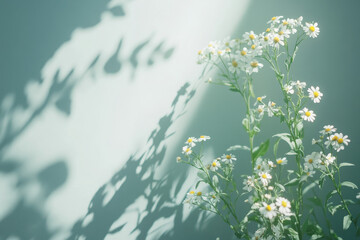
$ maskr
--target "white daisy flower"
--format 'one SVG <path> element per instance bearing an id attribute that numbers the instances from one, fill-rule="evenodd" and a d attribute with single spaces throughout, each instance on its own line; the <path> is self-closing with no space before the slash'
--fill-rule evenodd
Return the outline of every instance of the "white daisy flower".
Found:
<path id="1" fill-rule="evenodd" d="M 308 87 L 309 98 L 311 98 L 311 100 L 315 103 L 319 103 L 323 94 L 319 91 L 319 87 L 314 88 L 312 85 L 309 89 Z"/>
<path id="2" fill-rule="evenodd" d="M 182 161 L 181 157 L 179 156 L 177 157 L 176 158 L 176 162 L 178 163 Z"/>
<path id="3" fill-rule="evenodd" d="M 350 141 L 350 140 L 346 134 L 345 136 L 341 133 L 335 133 L 335 134 L 330 136 L 330 138 L 332 142 L 333 148 L 338 152 L 344 149 L 346 144 L 347 146 L 348 144 Z"/>
<path id="4" fill-rule="evenodd" d="M 286 199 L 282 197 L 280 197 L 276 199 L 276 206 L 278 206 L 278 211 L 282 214 L 286 216 L 292 215 L 291 214 L 291 209 L 290 211 L 291 206 L 290 202 Z"/>
<path id="5" fill-rule="evenodd" d="M 284 157 L 285 158 L 278 158 L 276 161 L 278 165 L 283 165 L 287 164 L 288 160 Z"/>
<path id="6" fill-rule="evenodd" d="M 312 177 L 313 177 L 315 173 L 316 172 L 310 169 L 305 167 L 304 170 L 305 176 L 305 180 L 307 180 L 307 178 Z"/>
<path id="7" fill-rule="evenodd" d="M 294 34 L 297 32 L 296 26 L 297 28 L 297 23 L 295 19 L 293 19 L 287 18 L 285 21 L 285 18 L 282 22 L 283 27 L 288 27 L 293 35 Z"/>
<path id="8" fill-rule="evenodd" d="M 254 177 L 252 176 L 248 176 L 247 179 L 244 179 L 243 184 L 244 184 L 244 188 L 243 189 L 250 192 L 254 187 L 255 186 L 254 183 Z"/>
<path id="9" fill-rule="evenodd" d="M 232 164 L 232 161 L 236 161 L 236 157 L 234 155 L 230 154 L 223 154 L 221 157 L 221 161 L 227 164 L 230 164 L 228 163 Z"/>
<path id="10" fill-rule="evenodd" d="M 282 17 L 284 16 L 275 16 L 273 17 L 266 23 L 270 24 L 275 25 L 273 24 L 280 23 L 280 19 L 284 18 Z"/>
<path id="11" fill-rule="evenodd" d="M 207 196 L 210 201 L 214 204 L 215 204 L 220 201 L 220 198 L 218 194 L 217 196 L 217 194 L 213 192 L 207 195 Z"/>
<path id="12" fill-rule="evenodd" d="M 264 186 L 268 186 L 269 183 L 272 178 L 272 177 L 269 173 L 265 172 L 260 172 L 259 174 L 261 181 L 263 185 Z"/>
<path id="13" fill-rule="evenodd" d="M 302 26 L 302 22 L 303 18 L 301 15 L 299 18 L 295 20 L 296 22 L 296 26 Z"/>
<path id="14" fill-rule="evenodd" d="M 274 203 L 268 204 L 264 202 L 263 203 L 262 202 L 263 206 L 263 208 L 262 206 L 259 210 L 261 214 L 265 217 L 270 219 L 274 218 L 277 214 L 276 211 L 276 207 Z"/>
<path id="15" fill-rule="evenodd" d="M 242 50 L 237 52 L 240 57 L 245 60 L 248 56 L 249 57 L 248 53 L 249 55 L 249 51 L 245 46 Z"/>
<path id="16" fill-rule="evenodd" d="M 333 156 L 332 155 L 330 152 L 329 154 L 325 156 L 324 154 L 325 160 L 326 161 L 324 161 L 327 166 L 333 164 L 333 163 L 336 158 Z"/>
<path id="17" fill-rule="evenodd" d="M 308 169 L 312 170 L 317 167 L 316 165 L 317 159 L 318 161 L 321 157 L 321 154 L 317 152 L 315 152 L 311 153 L 312 154 L 306 156 L 304 160 L 305 160 L 305 162 L 304 167 Z"/>
<path id="18" fill-rule="evenodd" d="M 259 115 L 260 119 L 264 114 L 265 108 L 264 110 L 265 106 L 266 105 L 259 105 L 257 109 L 257 111 Z"/>
<path id="19" fill-rule="evenodd" d="M 270 44 L 270 38 L 269 34 L 267 34 L 263 33 L 259 35 L 260 43 L 263 47 L 265 47 Z"/>
<path id="20" fill-rule="evenodd" d="M 183 202 L 184 204 L 187 203 L 191 204 L 194 203 L 195 197 L 195 191 L 191 190 L 193 191 L 188 192 L 186 197 L 184 201 Z"/>
<path id="21" fill-rule="evenodd" d="M 265 172 L 269 170 L 270 170 L 269 167 L 269 166 L 261 157 L 257 159 L 255 165 L 255 169 L 254 167 L 255 172 L 259 173 L 261 172 Z"/>
<path id="22" fill-rule="evenodd" d="M 302 89 L 306 87 L 306 83 L 305 82 L 301 82 L 298 80 L 295 82 L 291 82 L 292 87 L 293 86 L 296 86 L 297 89 Z"/>
<path id="23" fill-rule="evenodd" d="M 189 137 L 185 143 L 189 146 L 192 147 L 196 146 L 195 141 L 196 143 L 197 139 L 193 137 Z"/>
<path id="24" fill-rule="evenodd" d="M 215 159 L 212 163 L 211 162 L 210 169 L 212 171 L 216 171 L 219 167 L 220 169 L 220 162 L 219 161 Z"/>
<path id="25" fill-rule="evenodd" d="M 306 34 L 307 35 L 312 38 L 316 38 L 319 34 L 320 30 L 319 31 L 318 23 L 305 23 L 305 26 L 303 26 L 303 29 Z"/>
<path id="26" fill-rule="evenodd" d="M 275 29 L 275 33 L 276 31 L 278 35 L 286 38 L 290 38 L 291 31 L 285 27 L 280 27 L 282 28 Z"/>
<path id="27" fill-rule="evenodd" d="M 249 61 L 246 65 L 246 72 L 250 74 L 252 74 L 254 72 L 258 72 L 261 67 L 262 69 L 263 65 L 263 64 L 258 62 L 258 61 L 254 59 L 255 60 Z"/>
<path id="28" fill-rule="evenodd" d="M 278 34 L 269 34 L 270 40 L 270 46 L 278 48 L 280 47 L 280 45 L 284 46 L 284 41 L 282 40 L 284 40 L 283 36 L 281 36 Z"/>
<path id="29" fill-rule="evenodd" d="M 182 149 L 182 153 L 186 155 L 189 155 L 193 152 L 192 151 L 190 146 L 184 146 Z"/>
<path id="30" fill-rule="evenodd" d="M 268 104 L 268 108 L 267 113 L 268 111 L 268 116 L 271 117 L 280 110 L 276 108 L 275 109 L 276 104 L 275 102 L 269 101 Z"/>
<path id="31" fill-rule="evenodd" d="M 255 102 L 254 105 L 255 106 L 260 103 L 263 103 L 263 100 L 267 97 L 265 96 L 261 96 L 257 97 Z"/>
<path id="32" fill-rule="evenodd" d="M 292 85 L 285 84 L 284 86 L 283 86 L 285 91 L 286 91 L 287 94 L 293 94 L 294 92 Z"/>
<path id="33" fill-rule="evenodd" d="M 252 31 L 248 32 L 247 32 L 244 34 L 243 35 L 244 40 L 250 43 L 254 41 L 257 37 L 257 35 Z"/>
<path id="34" fill-rule="evenodd" d="M 323 135 L 327 134 L 331 134 L 335 132 L 336 132 L 337 129 L 332 125 L 325 125 L 323 128 L 325 129 L 320 131 L 320 133 Z"/>
<path id="35" fill-rule="evenodd" d="M 250 54 L 253 56 L 258 56 L 262 55 L 262 46 L 257 44 L 252 44 L 251 46 L 251 50 Z"/>
<path id="36" fill-rule="evenodd" d="M 307 121 L 312 122 L 315 120 L 316 114 L 311 110 L 306 109 L 308 108 L 304 108 L 304 109 L 299 111 L 300 114 L 303 119 Z"/>
<path id="37" fill-rule="evenodd" d="M 271 194 L 264 194 L 264 197 L 269 200 L 271 199 Z"/>
<path id="38" fill-rule="evenodd" d="M 273 168 L 277 166 L 271 161 L 268 161 L 268 164 L 269 168 Z"/>
<path id="39" fill-rule="evenodd" d="M 240 73 L 238 72 L 242 71 L 243 68 L 241 63 L 238 59 L 234 59 L 230 62 L 228 62 L 228 68 L 231 73 Z"/>
<path id="40" fill-rule="evenodd" d="M 199 142 L 206 141 L 212 138 L 209 137 L 211 136 L 202 135 L 196 140 Z"/>

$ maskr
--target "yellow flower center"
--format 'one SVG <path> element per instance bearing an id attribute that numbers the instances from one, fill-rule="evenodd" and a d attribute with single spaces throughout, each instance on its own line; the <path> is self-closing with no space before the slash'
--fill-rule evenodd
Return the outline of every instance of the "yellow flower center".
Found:
<path id="1" fill-rule="evenodd" d="M 194 191 L 190 191 L 189 194 L 194 194 Z"/>
<path id="2" fill-rule="evenodd" d="M 226 41 L 225 46 L 229 46 L 230 45 L 228 41 L 227 43 Z"/>
<path id="3" fill-rule="evenodd" d="M 330 128 L 326 128 L 325 131 L 326 132 L 328 132 L 332 130 Z"/>
<path id="4" fill-rule="evenodd" d="M 272 21 L 276 20 L 276 17 L 272 17 L 271 19 Z"/>
<path id="5" fill-rule="evenodd" d="M 274 102 L 272 102 L 271 105 L 273 107 L 277 104 Z"/>
<path id="6" fill-rule="evenodd" d="M 262 101 L 262 98 L 261 97 L 257 97 L 257 101 L 260 101 L 258 102 Z"/>
<path id="7" fill-rule="evenodd" d="M 272 209 L 270 205 L 267 205 L 266 209 L 267 211 L 271 211 Z"/>
<path id="8" fill-rule="evenodd" d="M 264 111 L 263 110 L 262 108 L 258 108 L 258 112 L 260 113 Z"/>
<path id="9" fill-rule="evenodd" d="M 310 115 L 312 114 L 308 111 L 304 113 L 306 114 L 305 115 L 308 117 L 312 116 Z"/>
<path id="10" fill-rule="evenodd" d="M 313 94 L 316 99 L 319 95 L 319 92 L 316 91 L 315 90 Z"/>
<path id="11" fill-rule="evenodd" d="M 310 174 L 310 172 L 307 172 L 306 175 L 309 176 Z"/>
<path id="12" fill-rule="evenodd" d="M 187 154 L 190 150 L 190 148 L 187 148 L 185 151 Z"/>
<path id="13" fill-rule="evenodd" d="M 332 141 L 334 141 L 338 140 L 338 137 L 335 135 L 332 139 Z"/>
<path id="14" fill-rule="evenodd" d="M 281 40 L 277 37 L 275 37 L 274 40 L 275 43 L 277 43 Z"/>
<path id="15" fill-rule="evenodd" d="M 216 167 L 217 165 L 218 164 L 214 161 L 212 164 L 213 167 Z"/>
<path id="16" fill-rule="evenodd" d="M 255 36 L 252 34 L 250 34 L 249 37 L 252 41 L 253 40 L 255 39 Z"/>
<path id="17" fill-rule="evenodd" d="M 242 56 L 244 56 L 248 53 L 244 50 L 242 50 L 241 53 Z"/>
<path id="18" fill-rule="evenodd" d="M 190 137 L 187 141 L 189 143 L 191 143 L 193 141 Z"/>
<path id="19" fill-rule="evenodd" d="M 321 165 L 325 165 L 325 164 L 322 160 Z"/>
<path id="20" fill-rule="evenodd" d="M 231 159 L 231 155 L 226 155 L 226 159 L 229 159 L 227 160 Z"/>
<path id="21" fill-rule="evenodd" d="M 231 49 L 230 48 L 226 48 L 225 51 L 227 52 L 231 52 Z"/>
<path id="22" fill-rule="evenodd" d="M 343 138 L 340 138 L 337 140 L 339 144 L 342 144 L 343 142 Z"/>
<path id="23" fill-rule="evenodd" d="M 315 31 L 315 27 L 314 26 L 310 26 L 309 29 L 312 33 L 313 32 Z"/>
<path id="24" fill-rule="evenodd" d="M 257 167 L 258 171 L 261 167 L 261 165 L 258 165 Z"/>
<path id="25" fill-rule="evenodd" d="M 256 48 L 256 45 L 253 44 L 251 47 L 253 50 Z"/>
<path id="26" fill-rule="evenodd" d="M 264 38 L 264 41 L 268 41 L 269 39 L 266 35 Z"/>
<path id="27" fill-rule="evenodd" d="M 309 159 L 308 162 L 308 163 L 312 164 L 313 163 L 313 159 Z"/>
<path id="28" fill-rule="evenodd" d="M 256 68 L 258 66 L 258 62 L 255 61 L 250 63 L 251 67 Z"/>
<path id="29" fill-rule="evenodd" d="M 287 202 L 286 201 L 282 201 L 281 205 L 284 207 L 287 207 Z"/>
<path id="30" fill-rule="evenodd" d="M 222 51 L 218 50 L 220 51 L 216 52 L 220 55 L 222 54 Z"/>
<path id="31" fill-rule="evenodd" d="M 266 174 L 262 174 L 262 178 L 267 179 L 267 175 Z"/>
<path id="32" fill-rule="evenodd" d="M 284 26 L 288 25 L 288 23 L 289 22 L 285 21 L 283 23 Z"/>
<path id="33" fill-rule="evenodd" d="M 239 66 L 238 65 L 238 64 L 234 59 L 232 62 L 232 66 L 235 67 Z"/>
<path id="34" fill-rule="evenodd" d="M 201 55 L 202 54 L 202 50 L 199 50 L 198 53 L 198 55 Z"/>
<path id="35" fill-rule="evenodd" d="M 208 47 L 213 47 L 213 45 L 212 44 L 208 44 Z"/>
<path id="36" fill-rule="evenodd" d="M 278 159 L 277 162 L 279 164 L 280 164 L 284 161 L 282 159 Z"/>
<path id="37" fill-rule="evenodd" d="M 269 27 L 268 29 L 267 27 L 266 32 L 270 32 L 271 31 Z"/>
<path id="38" fill-rule="evenodd" d="M 283 35 L 284 33 L 285 32 L 281 31 L 280 30 L 279 35 Z"/>
<path id="39" fill-rule="evenodd" d="M 205 138 L 205 136 L 200 136 L 200 138 Z"/>
<path id="40" fill-rule="evenodd" d="M 201 196 L 202 194 L 202 192 L 197 192 L 197 196 Z"/>
<path id="41" fill-rule="evenodd" d="M 212 195 L 212 198 L 215 199 L 217 197 L 214 195 Z"/>

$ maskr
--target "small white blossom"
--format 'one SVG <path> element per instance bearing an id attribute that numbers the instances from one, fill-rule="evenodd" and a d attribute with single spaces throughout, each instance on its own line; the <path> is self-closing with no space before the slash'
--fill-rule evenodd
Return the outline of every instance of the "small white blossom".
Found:
<path id="1" fill-rule="evenodd" d="M 335 134 L 328 137 L 328 141 L 331 141 L 331 144 L 336 151 L 338 152 L 344 149 L 346 144 L 346 147 L 350 141 L 350 140 L 347 135 L 343 135 L 342 133 L 335 133 Z M 327 141 L 325 144 L 328 146 Z"/>
<path id="2" fill-rule="evenodd" d="M 330 152 L 328 155 L 324 156 L 325 157 L 325 161 L 324 161 L 327 166 L 333 164 L 333 163 L 336 158 L 333 156 L 332 155 Z"/>
<path id="3" fill-rule="evenodd" d="M 262 182 L 263 186 L 268 186 L 269 183 L 272 178 L 272 177 L 269 173 L 265 172 L 260 172 L 259 174 L 261 182 Z"/>
<path id="4" fill-rule="evenodd" d="M 316 152 L 315 152 L 311 153 L 312 154 L 306 156 L 304 160 L 305 160 L 305 162 L 304 167 L 308 169 L 312 170 L 317 167 L 316 163 L 320 158 L 321 157 L 320 153 Z"/>
<path id="5" fill-rule="evenodd" d="M 191 147 L 187 146 L 185 146 L 181 149 L 183 150 L 182 153 L 186 155 L 190 155 L 192 152 Z"/>
<path id="6" fill-rule="evenodd" d="M 197 139 L 193 137 L 189 137 L 185 143 L 190 147 L 192 147 L 196 146 L 195 141 L 196 143 Z"/>
<path id="7" fill-rule="evenodd" d="M 227 164 L 232 164 L 232 161 L 236 161 L 236 157 L 234 155 L 230 154 L 223 154 L 221 157 L 221 161 Z"/>
<path id="8" fill-rule="evenodd" d="M 313 122 L 315 120 L 316 114 L 311 110 L 306 109 L 308 108 L 302 108 L 304 109 L 299 111 L 299 112 L 302 118 L 307 121 Z"/>
<path id="9" fill-rule="evenodd" d="M 274 218 L 277 214 L 276 211 L 276 207 L 274 203 L 268 204 L 264 202 L 263 203 L 262 202 L 263 206 L 263 208 L 262 206 L 259 210 L 261 214 L 265 217 L 270 219 Z"/>
<path id="10" fill-rule="evenodd" d="M 322 128 L 325 128 L 319 132 L 323 135 L 327 134 L 331 134 L 335 132 L 336 132 L 337 129 L 332 125 L 326 125 Z"/>
<path id="11" fill-rule="evenodd" d="M 319 103 L 323 94 L 319 91 L 319 87 L 314 88 L 312 85 L 309 89 L 308 87 L 309 98 L 315 103 Z"/>
<path id="12" fill-rule="evenodd" d="M 244 179 L 243 184 L 244 184 L 244 188 L 243 189 L 250 192 L 254 187 L 255 186 L 254 183 L 254 177 L 252 176 L 248 176 L 247 179 Z"/>
<path id="13" fill-rule="evenodd" d="M 219 167 L 220 169 L 220 162 L 219 161 L 215 159 L 212 163 L 211 162 L 210 169 L 212 171 L 216 171 Z"/>
<path id="14" fill-rule="evenodd" d="M 286 216 L 292 215 L 291 214 L 291 209 L 290 211 L 291 206 L 290 202 L 286 199 L 282 197 L 280 197 L 276 199 L 276 204 L 278 207 L 278 211 L 282 214 Z"/>
<path id="15" fill-rule="evenodd" d="M 246 72 L 250 74 L 252 74 L 254 72 L 258 72 L 261 67 L 262 69 L 263 65 L 263 64 L 258 62 L 257 60 L 253 59 L 253 60 L 248 62 L 246 65 Z"/>
<path id="16" fill-rule="evenodd" d="M 284 18 L 282 17 L 284 16 L 275 16 L 271 18 L 267 23 L 273 25 L 279 23 L 280 23 L 280 19 Z"/>
<path id="17" fill-rule="evenodd" d="M 294 92 L 293 87 L 291 85 L 285 84 L 284 86 L 284 90 L 285 90 L 287 94 L 293 94 Z"/>
<path id="18" fill-rule="evenodd" d="M 288 160 L 284 157 L 285 158 L 278 158 L 276 161 L 278 165 L 283 165 L 287 164 Z"/>
<path id="19" fill-rule="evenodd" d="M 302 89 L 306 87 L 306 83 L 305 82 L 301 82 L 298 80 L 295 82 L 291 82 L 292 87 L 293 86 L 296 86 L 297 89 Z"/>
<path id="20" fill-rule="evenodd" d="M 206 141 L 212 138 L 209 137 L 211 136 L 202 135 L 196 140 L 199 142 Z"/>
<path id="21" fill-rule="evenodd" d="M 312 38 L 316 38 L 319 34 L 320 30 L 318 26 L 318 23 L 306 23 L 304 27 L 303 25 L 303 29 L 306 34 L 307 35 Z"/>

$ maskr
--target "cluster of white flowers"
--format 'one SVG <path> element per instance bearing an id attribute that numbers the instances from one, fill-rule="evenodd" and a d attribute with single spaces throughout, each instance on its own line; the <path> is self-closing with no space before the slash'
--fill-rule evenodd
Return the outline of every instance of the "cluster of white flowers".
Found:
<path id="1" fill-rule="evenodd" d="M 315 173 L 314 169 L 318 169 L 324 171 L 325 171 L 328 166 L 333 164 L 336 158 L 330 153 L 329 152 L 326 156 L 324 153 L 320 152 L 314 152 L 309 155 L 308 155 L 303 159 L 305 160 L 304 167 L 304 171 L 307 177 L 313 177 L 313 176 Z"/>
<path id="2" fill-rule="evenodd" d="M 197 205 L 198 205 L 206 203 L 210 204 L 210 206 L 214 206 L 219 200 L 219 195 L 213 192 L 204 194 L 200 191 L 194 192 L 196 191 L 190 190 L 192 191 L 188 192 L 186 197 L 184 201 L 183 202 L 184 204 Z"/>
<path id="3" fill-rule="evenodd" d="M 285 198 L 281 197 L 277 197 L 275 203 L 271 203 L 263 202 L 262 203 L 260 206 L 259 211 L 265 218 L 272 219 L 278 215 L 283 216 L 291 216 L 292 214 L 291 209 L 291 205 L 289 201 Z"/>
<path id="4" fill-rule="evenodd" d="M 321 144 L 324 139 L 325 139 L 325 147 L 328 148 L 330 147 L 338 152 L 342 150 L 349 144 L 350 140 L 347 135 L 345 135 L 342 133 L 336 133 L 337 129 L 332 125 L 325 125 L 321 131 L 320 132 L 320 139 L 317 140 L 313 139 L 312 142 L 314 144 Z"/>
<path id="5" fill-rule="evenodd" d="M 257 97 L 257 100 L 254 105 L 258 107 L 255 110 L 256 113 L 259 118 L 262 118 L 265 112 L 267 112 L 269 117 L 271 117 L 275 115 L 280 111 L 280 107 L 277 107 L 275 102 L 271 101 L 268 101 L 268 102 L 266 105 L 263 100 L 267 97 L 265 96 L 260 96 L 262 97 Z"/>
<path id="6" fill-rule="evenodd" d="M 192 154 L 192 148 L 195 147 L 197 142 L 203 142 L 210 139 L 210 137 L 208 136 L 203 135 L 198 138 L 193 137 L 189 137 L 185 143 L 186 144 L 182 149 L 182 153 L 186 156 L 190 156 L 188 155 Z M 177 158 L 178 163 L 181 159 Z"/>
<path id="7" fill-rule="evenodd" d="M 250 74 L 257 72 L 263 67 L 263 64 L 256 59 L 263 55 L 263 51 L 271 47 L 277 49 L 285 45 L 286 39 L 290 38 L 291 35 L 297 33 L 301 28 L 308 37 L 316 38 L 319 33 L 318 23 L 308 23 L 302 24 L 303 18 L 293 19 L 289 18 L 285 19 L 281 16 L 275 16 L 267 23 L 271 25 L 266 30 L 266 31 L 256 35 L 253 31 L 246 32 L 241 39 L 231 39 L 228 37 L 222 41 L 211 41 L 207 46 L 198 52 L 198 63 L 200 64 L 208 62 L 216 63 L 217 62 L 221 63 L 230 73 L 237 73 L 244 72 Z"/>

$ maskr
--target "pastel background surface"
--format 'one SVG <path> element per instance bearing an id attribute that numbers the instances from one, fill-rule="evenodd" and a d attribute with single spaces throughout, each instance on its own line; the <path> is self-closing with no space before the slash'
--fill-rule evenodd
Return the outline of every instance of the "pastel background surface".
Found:
<path id="1" fill-rule="evenodd" d="M 320 87 L 324 94 L 323 101 L 312 108 L 319 115 L 314 124 L 305 124 L 307 147 L 311 150 L 311 140 L 323 125 L 332 124 L 351 138 L 350 146 L 341 153 L 341 159 L 357 164 L 359 160 L 359 102 L 357 98 L 359 86 L 358 63 L 360 34 L 357 24 L 360 20 L 358 13 L 360 4 L 355 0 L 345 2 L 324 0 L 314 1 L 223 1 L 125 0 L 97 1 L 93 0 L 63 1 L 1 1 L 0 10 L 0 87 L 0 239 L 216 239 L 233 239 L 232 233 L 220 219 L 206 216 L 181 204 L 184 196 L 195 180 L 196 174 L 186 166 L 174 163 L 187 136 L 209 135 L 213 138 L 207 145 L 207 155 L 220 156 L 229 145 L 246 144 L 247 138 L 240 125 L 244 109 L 239 97 L 226 89 L 206 84 L 198 80 L 202 69 L 195 64 L 196 52 L 211 40 L 240 35 L 246 31 L 262 32 L 268 19 L 276 15 L 291 17 L 303 16 L 305 21 L 319 21 L 320 37 L 304 42 L 296 60 L 293 73 L 298 79 Z M 281 100 L 273 76 L 267 66 L 256 77 L 255 89 L 257 94 Z M 262 136 L 266 138 L 281 130 L 276 120 L 264 121 Z M 246 153 L 238 152 L 238 175 L 250 172 Z M 360 184 L 358 167 L 347 169 L 343 176 L 348 180 Z M 333 217 L 335 228 L 344 239 L 353 239 L 341 231 L 343 212 Z M 355 191 L 345 191 L 346 196 L 354 198 Z"/>

